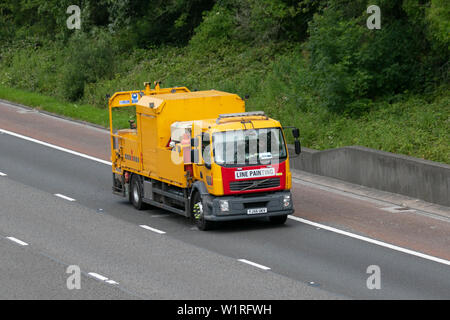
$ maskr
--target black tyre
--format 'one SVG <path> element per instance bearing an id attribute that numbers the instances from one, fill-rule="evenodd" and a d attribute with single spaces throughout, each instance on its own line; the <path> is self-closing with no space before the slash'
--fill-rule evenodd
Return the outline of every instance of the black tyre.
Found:
<path id="1" fill-rule="evenodd" d="M 280 225 L 285 223 L 287 219 L 287 215 L 282 215 L 280 216 L 273 216 L 269 217 L 269 221 L 273 224 Z"/>
<path id="2" fill-rule="evenodd" d="M 204 216 L 202 200 L 201 199 L 201 195 L 197 192 L 195 192 L 192 199 L 191 216 L 196 225 L 199 230 L 205 231 L 213 229 L 215 225 L 213 221 L 209 221 L 205 220 Z"/>
<path id="3" fill-rule="evenodd" d="M 146 204 L 143 201 L 143 190 L 141 180 L 139 176 L 137 175 L 133 175 L 131 180 L 131 184 L 129 197 L 130 201 L 134 207 L 138 210 L 142 210 L 146 208 Z"/>

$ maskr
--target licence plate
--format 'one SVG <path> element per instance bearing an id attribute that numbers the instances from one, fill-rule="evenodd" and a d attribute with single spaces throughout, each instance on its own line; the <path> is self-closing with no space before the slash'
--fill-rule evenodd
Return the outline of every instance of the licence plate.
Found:
<path id="1" fill-rule="evenodd" d="M 247 210 L 247 214 L 258 214 L 267 213 L 267 208 L 255 208 L 253 209 L 249 209 Z"/>

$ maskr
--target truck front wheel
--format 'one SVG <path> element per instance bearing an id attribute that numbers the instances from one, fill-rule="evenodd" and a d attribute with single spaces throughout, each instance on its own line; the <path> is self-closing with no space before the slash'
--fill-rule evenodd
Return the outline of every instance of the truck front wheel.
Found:
<path id="1" fill-rule="evenodd" d="M 214 226 L 214 222 L 212 221 L 205 220 L 204 215 L 204 211 L 200 193 L 199 192 L 195 192 L 193 196 L 192 206 L 191 211 L 192 219 L 195 223 L 198 229 L 204 231 L 211 230 Z"/>
<path id="2" fill-rule="evenodd" d="M 143 202 L 142 191 L 142 184 L 140 179 L 138 175 L 134 174 L 132 177 L 131 181 L 130 200 L 130 201 L 137 210 L 141 210 L 145 209 L 145 203 Z"/>

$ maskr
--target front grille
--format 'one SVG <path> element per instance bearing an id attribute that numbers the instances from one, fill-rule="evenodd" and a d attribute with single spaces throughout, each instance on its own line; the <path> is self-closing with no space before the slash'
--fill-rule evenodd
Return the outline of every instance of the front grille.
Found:
<path id="1" fill-rule="evenodd" d="M 255 190 L 271 188 L 279 187 L 280 185 L 280 178 L 271 178 L 267 179 L 251 180 L 238 181 L 230 182 L 229 187 L 231 192 L 232 191 L 241 191 L 245 189 L 244 191 L 249 190 Z M 254 183 L 257 183 L 257 185 L 253 187 Z"/>

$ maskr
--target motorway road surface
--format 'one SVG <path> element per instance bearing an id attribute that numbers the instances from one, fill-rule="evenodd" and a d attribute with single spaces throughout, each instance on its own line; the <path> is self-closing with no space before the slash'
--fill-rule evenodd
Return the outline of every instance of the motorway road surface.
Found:
<path id="1" fill-rule="evenodd" d="M 390 249 L 384 242 L 372 243 L 356 238 L 352 234 L 291 219 L 283 226 L 273 226 L 264 220 L 225 223 L 220 229 L 209 232 L 198 231 L 186 218 L 157 209 L 137 211 L 123 199 L 111 194 L 111 173 L 108 165 L 23 139 L 3 131 L 0 138 L 0 299 L 26 298 L 101 299 L 356 299 L 450 299 L 449 222 L 419 215 L 391 215 L 364 199 L 355 199 L 297 183 L 293 196 L 302 201 L 296 203 L 296 215 L 305 218 L 393 243 L 414 250 L 409 252 Z M 53 131 L 47 133 L 34 122 L 20 131 L 20 127 L 33 113 L 20 113 L 13 106 L 0 105 L 0 128 L 25 134 L 97 157 L 105 158 L 103 150 L 108 150 L 106 134 L 100 130 L 73 124 L 45 116 Z M 77 264 L 82 270 L 81 290 L 68 290 L 66 267 Z M 367 285 L 367 267 L 377 265 L 381 271 L 381 289 L 368 290 Z M 415 250 L 437 257 L 419 257 Z"/>

